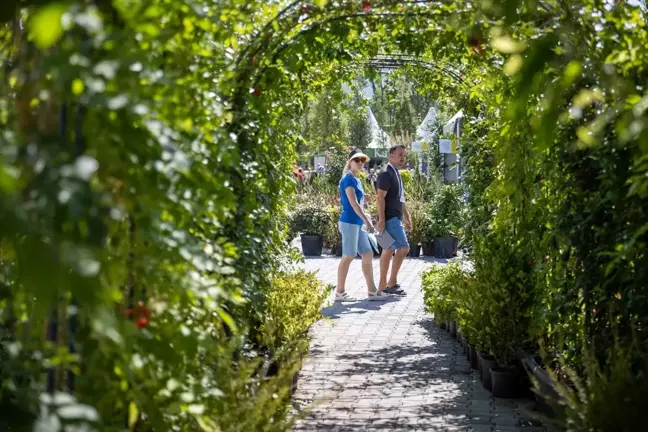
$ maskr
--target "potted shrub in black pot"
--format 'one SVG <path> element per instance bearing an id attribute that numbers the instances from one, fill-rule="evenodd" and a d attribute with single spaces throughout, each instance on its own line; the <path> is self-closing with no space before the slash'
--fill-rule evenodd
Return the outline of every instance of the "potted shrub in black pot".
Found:
<path id="1" fill-rule="evenodd" d="M 429 257 L 434 256 L 434 240 L 435 232 L 434 221 L 432 213 L 432 209 L 428 204 L 423 210 L 421 214 L 421 237 L 422 251 L 423 255 Z"/>
<path id="2" fill-rule="evenodd" d="M 489 325 L 480 329 L 483 345 L 496 361 L 498 366 L 490 368 L 493 397 L 509 398 L 518 396 L 521 390 L 520 379 L 522 375 L 518 363 L 518 351 L 528 346 L 531 342 L 530 331 L 535 309 L 535 295 L 532 277 L 533 271 L 533 260 L 525 253 L 525 249 L 517 246 L 502 234 L 492 234 L 476 244 L 475 274 L 481 302 L 489 319 Z"/>
<path id="3" fill-rule="evenodd" d="M 422 204 L 417 202 L 408 203 L 408 209 L 410 216 L 411 224 L 411 228 L 407 233 L 408 241 L 410 245 L 409 257 L 420 257 L 421 247 L 420 243 L 422 242 L 424 235 L 425 228 L 424 225 L 425 218 L 424 217 L 424 209 Z"/>
<path id="4" fill-rule="evenodd" d="M 292 215 L 291 231 L 295 233 L 299 233 L 301 237 L 302 250 L 305 256 L 321 256 L 324 243 L 324 235 L 330 230 L 331 217 L 327 210 L 311 204 L 299 207 Z"/>
<path id="5" fill-rule="evenodd" d="M 341 211 L 341 206 L 333 206 L 328 209 L 329 223 L 325 235 L 324 242 L 325 246 L 331 250 L 331 254 L 337 256 L 342 256 L 342 241 L 341 234 L 338 227 L 338 223 Z"/>
<path id="6" fill-rule="evenodd" d="M 439 189 L 434 196 L 430 206 L 432 213 L 432 222 L 429 228 L 429 233 L 434 236 L 434 256 L 438 258 L 451 258 L 457 255 L 458 239 L 457 235 L 462 226 L 462 220 L 461 189 L 456 185 L 445 185 Z"/>

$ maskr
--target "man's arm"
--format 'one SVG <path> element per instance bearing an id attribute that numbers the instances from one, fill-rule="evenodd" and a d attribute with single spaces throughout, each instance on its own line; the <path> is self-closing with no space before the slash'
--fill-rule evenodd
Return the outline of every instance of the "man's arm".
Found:
<path id="1" fill-rule="evenodd" d="M 385 198 L 387 191 L 382 189 L 377 189 L 377 201 L 378 217 L 377 230 L 379 233 L 384 231 L 385 225 Z"/>
<path id="2" fill-rule="evenodd" d="M 389 175 L 387 172 L 383 172 L 378 176 L 377 183 L 377 199 L 378 217 L 377 230 L 379 233 L 384 231 L 385 225 L 385 199 L 391 183 Z"/>
<path id="3" fill-rule="evenodd" d="M 411 230 L 411 221 L 409 212 L 407 208 L 406 203 L 402 203 L 403 214 L 404 218 L 404 223 L 407 230 Z"/>

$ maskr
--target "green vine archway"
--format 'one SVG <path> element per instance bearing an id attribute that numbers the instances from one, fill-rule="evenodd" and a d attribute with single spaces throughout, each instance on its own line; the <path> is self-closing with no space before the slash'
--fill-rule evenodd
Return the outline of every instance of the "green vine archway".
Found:
<path id="1" fill-rule="evenodd" d="M 294 185 L 290 171 L 299 130 L 296 125 L 308 92 L 352 77 L 358 64 L 397 65 L 420 77 L 421 90 L 458 103 L 471 117 L 463 150 L 471 167 L 469 213 L 478 269 L 514 268 L 539 302 L 534 339 L 583 375 L 582 352 L 594 341 L 599 361 L 609 355 L 610 340 L 628 348 L 632 334 L 645 342 L 646 230 L 646 69 L 648 39 L 642 9 L 591 0 L 552 2 L 525 1 L 472 3 L 385 0 L 241 1 L 100 0 L 95 2 L 10 1 L 0 29 L 0 142 L 0 234 L 3 268 L 1 311 L 10 329 L 3 352 L 3 381 L 29 412 L 37 413 L 42 370 L 60 365 L 77 376 L 76 401 L 100 416 L 103 430 L 122 430 L 125 418 L 132 430 L 268 430 L 285 428 L 286 382 L 265 383 L 258 374 L 258 359 L 264 355 L 260 323 L 267 314 L 271 276 L 285 268 L 285 214 Z M 56 343 L 44 343 L 40 332 L 49 316 L 61 319 L 70 313 L 78 318 L 77 353 L 67 352 L 68 329 Z M 152 328 L 140 330 L 123 316 L 130 293 L 151 304 Z"/>

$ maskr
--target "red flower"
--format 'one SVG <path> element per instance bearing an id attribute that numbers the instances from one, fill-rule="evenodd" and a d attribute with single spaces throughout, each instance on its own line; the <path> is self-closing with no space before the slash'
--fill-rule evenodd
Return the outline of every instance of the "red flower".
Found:
<path id="1" fill-rule="evenodd" d="M 366 2 L 363 2 L 363 7 L 365 12 L 368 13 L 371 11 L 371 6 L 369 2 L 368 1 L 364 1 Z"/>

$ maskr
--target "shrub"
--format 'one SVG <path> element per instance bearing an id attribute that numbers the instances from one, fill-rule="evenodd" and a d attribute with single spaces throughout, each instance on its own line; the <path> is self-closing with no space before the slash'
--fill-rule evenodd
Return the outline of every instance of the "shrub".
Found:
<path id="1" fill-rule="evenodd" d="M 524 251 L 529 250 L 514 243 L 513 239 L 501 234 L 492 234 L 475 244 L 475 290 L 478 295 L 480 309 L 477 316 L 483 320 L 476 331 L 482 349 L 494 355 L 501 367 L 511 366 L 515 361 L 518 350 L 526 348 L 531 341 L 530 330 L 534 322 L 535 303 L 536 299 L 532 277 L 534 264 L 533 259 Z"/>
<path id="2" fill-rule="evenodd" d="M 286 358 L 295 353 L 299 355 L 305 353 L 308 346 L 307 332 L 310 326 L 321 317 L 320 310 L 326 294 L 322 284 L 313 273 L 301 270 L 294 272 L 276 274 L 271 280 L 271 289 L 268 295 L 266 312 L 261 330 L 263 337 L 263 345 L 269 348 L 273 355 L 280 358 Z"/>
<path id="3" fill-rule="evenodd" d="M 567 368 L 572 385 L 563 384 L 559 379 L 554 380 L 555 388 L 561 397 L 561 401 L 552 401 L 563 405 L 565 417 L 567 430 L 571 432 L 589 431 L 594 432 L 631 432 L 645 429 L 645 410 L 648 397 L 648 376 L 641 372 L 648 364 L 647 348 L 634 343 L 626 347 L 617 340 L 613 346 L 607 348 L 608 356 L 603 367 L 599 362 L 594 347 L 585 348 L 583 358 L 584 373 L 579 374 Z"/>
<path id="4" fill-rule="evenodd" d="M 339 232 L 338 224 L 341 212 L 341 206 L 333 206 L 328 208 L 329 222 L 328 229 L 325 235 L 325 243 L 328 248 L 334 249 L 340 246 L 342 242 L 341 235 L 340 230 Z"/>
<path id="5" fill-rule="evenodd" d="M 291 216 L 291 232 L 295 235 L 299 234 L 308 235 L 324 235 L 328 232 L 330 223 L 330 216 L 326 209 L 323 208 L 316 204 L 309 203 L 298 208 Z"/>
<path id="6" fill-rule="evenodd" d="M 456 185 L 445 185 L 440 187 L 432 197 L 429 203 L 427 212 L 429 216 L 429 222 L 426 232 L 426 237 L 432 239 L 436 237 L 451 236 L 459 236 L 462 226 L 462 216 L 461 189 Z"/>
<path id="7" fill-rule="evenodd" d="M 460 262 L 455 261 L 445 265 L 436 264 L 422 274 L 422 284 L 424 295 L 424 300 L 427 311 L 434 314 L 436 322 L 453 321 L 457 320 L 457 311 L 459 307 L 457 292 L 457 287 L 465 285 L 469 278 L 468 274 L 462 269 Z"/>
<path id="8" fill-rule="evenodd" d="M 408 202 L 407 207 L 410 215 L 411 223 L 411 228 L 407 234 L 410 245 L 417 245 L 424 240 L 425 230 L 426 226 L 425 225 L 424 205 L 419 202 Z"/>

